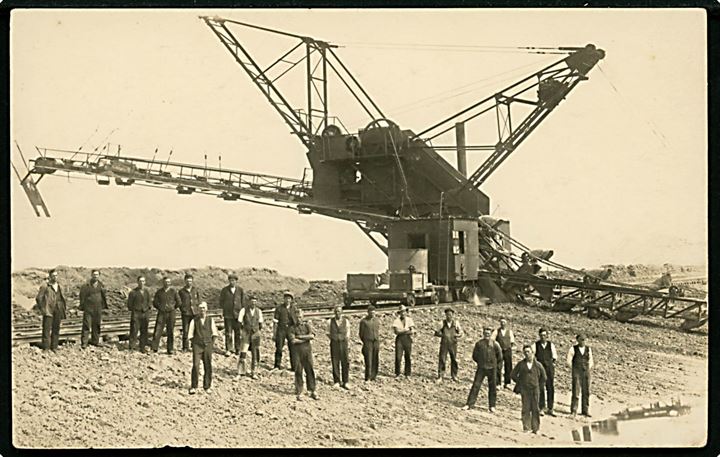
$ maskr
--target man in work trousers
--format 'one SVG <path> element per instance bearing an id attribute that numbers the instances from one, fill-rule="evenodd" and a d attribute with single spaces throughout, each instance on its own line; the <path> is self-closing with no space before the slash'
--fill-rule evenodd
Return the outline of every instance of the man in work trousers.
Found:
<path id="1" fill-rule="evenodd" d="M 525 345 L 523 348 L 525 359 L 517 363 L 511 373 L 510 377 L 516 384 L 521 396 L 522 405 L 521 416 L 524 432 L 531 431 L 535 434 L 539 431 L 540 423 L 539 393 L 545 384 L 546 378 L 546 374 L 543 367 L 534 357 L 532 349 L 530 345 Z"/>
<path id="2" fill-rule="evenodd" d="M 195 394 L 198 386 L 199 368 L 201 361 L 203 365 L 203 387 L 206 393 L 211 393 L 212 369 L 212 356 L 214 348 L 214 344 L 218 335 L 217 329 L 214 321 L 212 317 L 207 315 L 207 311 L 208 307 L 206 302 L 201 302 L 198 307 L 199 314 L 194 317 L 189 326 L 189 332 L 191 336 L 192 349 L 193 353 L 193 363 L 191 375 L 191 387 L 189 391 L 190 394 Z"/>
<path id="3" fill-rule="evenodd" d="M 171 281 L 168 277 L 163 277 L 163 287 L 157 290 L 154 296 L 153 305 L 157 310 L 152 346 L 153 352 L 157 353 L 159 348 L 160 340 L 164 331 L 166 332 L 167 342 L 167 353 L 171 355 L 174 354 L 174 328 L 176 317 L 176 313 L 175 309 L 180 306 L 180 300 L 177 292 L 174 288 L 170 287 Z"/>
<path id="4" fill-rule="evenodd" d="M 62 289 L 57 280 L 58 273 L 54 269 L 49 272 L 47 284 L 41 286 L 36 297 L 36 304 L 42 314 L 42 349 L 49 350 L 55 351 L 58 347 L 59 343 L 59 335 L 61 320 L 66 318 L 66 302 L 62 292 Z"/>
<path id="5" fill-rule="evenodd" d="M 148 344 L 148 312 L 150 308 L 150 297 L 148 289 L 145 286 L 146 280 L 144 276 L 138 276 L 137 281 L 137 287 L 129 292 L 127 305 L 128 309 L 131 313 L 131 317 L 129 337 L 129 350 L 138 349 L 138 331 L 140 335 L 140 353 L 147 353 L 146 347 Z"/>
<path id="6" fill-rule="evenodd" d="M 458 381 L 457 376 L 458 372 L 457 353 L 457 340 L 462 337 L 463 333 L 461 328 L 454 318 L 454 310 L 448 307 L 445 311 L 445 320 L 443 320 L 439 329 L 435 331 L 434 335 L 440 338 L 440 349 L 438 367 L 438 382 L 441 382 L 444 377 L 446 366 L 447 356 L 450 355 L 451 363 L 450 369 L 451 377 L 454 382 Z"/>
<path id="7" fill-rule="evenodd" d="M 490 327 L 483 328 L 483 338 L 476 343 L 473 352 L 473 360 L 477 363 L 477 367 L 473 383 L 466 404 L 462 409 L 467 410 L 474 407 L 484 378 L 488 379 L 488 399 L 490 412 L 495 412 L 496 400 L 496 374 L 502 362 L 502 352 L 500 346 L 495 340 L 491 339 L 492 331 Z"/>
<path id="8" fill-rule="evenodd" d="M 332 371 L 334 387 L 341 387 L 348 390 L 349 368 L 348 343 L 350 332 L 349 322 L 347 318 L 342 315 L 342 306 L 334 306 L 334 316 L 328 322 L 328 328 L 327 335 L 330 340 L 330 350 Z"/>
<path id="9" fill-rule="evenodd" d="M 178 294 L 180 302 L 181 320 L 182 344 L 182 351 L 185 352 L 189 351 L 189 325 L 197 311 L 197 307 L 200 302 L 200 294 L 198 289 L 193 284 L 193 275 L 188 273 L 184 276 L 185 286 L 179 290 Z"/>
<path id="10" fill-rule="evenodd" d="M 261 331 L 263 324 L 263 316 L 262 312 L 257 306 L 257 299 L 254 297 L 249 297 L 249 305 L 240 310 L 238 321 L 240 325 L 241 337 L 241 343 L 237 375 L 239 377 L 246 374 L 246 361 L 248 349 L 251 353 L 251 364 L 250 377 L 256 380 L 255 369 L 259 364 L 260 356 L 259 349 L 261 338 Z"/>
<path id="11" fill-rule="evenodd" d="M 303 371 L 305 372 L 307 389 L 310 393 L 310 397 L 316 400 L 320 399 L 315 392 L 316 384 L 313 362 L 311 342 L 314 338 L 314 333 L 312 328 L 308 322 L 304 321 L 302 310 L 297 309 L 293 322 L 288 331 L 296 360 L 295 361 L 295 381 L 296 397 L 298 401 L 302 400 L 303 384 Z"/>
<path id="12" fill-rule="evenodd" d="M 374 381 L 377 377 L 379 366 L 379 319 L 374 315 L 375 309 L 374 305 L 369 305 L 367 309 L 367 315 L 361 319 L 359 326 L 359 337 L 362 343 L 362 350 L 365 366 L 365 382 Z"/>
<path id="13" fill-rule="evenodd" d="M 241 340 L 240 327 L 238 320 L 239 314 L 243 304 L 244 293 L 242 288 L 237 285 L 238 276 L 232 273 L 227 276 L 229 284 L 222 289 L 220 295 L 220 306 L 223 311 L 226 355 L 239 352 Z"/>
<path id="14" fill-rule="evenodd" d="M 544 415 L 543 411 L 547 406 L 547 414 L 551 416 L 555 416 L 553 411 L 554 401 L 554 364 L 557 359 L 557 352 L 554 344 L 548 340 L 548 331 L 542 327 L 539 331 L 539 339 L 535 344 L 535 358 L 541 364 L 545 370 L 546 376 L 546 382 L 545 386 L 541 386 L 539 400 L 540 416 Z"/>
<path id="15" fill-rule="evenodd" d="M 407 379 L 411 374 L 411 365 L 412 335 L 414 332 L 414 323 L 411 317 L 407 316 L 407 307 L 404 305 L 400 305 L 398 316 L 393 323 L 393 330 L 396 336 L 395 343 L 395 373 L 396 379 L 400 378 L 401 372 L 401 363 L 404 355 L 405 368 L 404 366 L 404 375 Z"/>
<path id="16" fill-rule="evenodd" d="M 106 293 L 105 287 L 99 279 L 100 274 L 99 270 L 92 270 L 89 282 L 83 285 L 80 289 L 79 302 L 80 300 L 80 308 L 83 312 L 83 318 L 81 334 L 81 348 L 86 348 L 88 344 L 88 337 L 91 332 L 90 344 L 96 346 L 100 346 L 100 339 L 102 310 L 107 308 Z"/>
<path id="17" fill-rule="evenodd" d="M 515 344 L 515 340 L 514 335 L 511 329 L 507 328 L 507 323 L 506 319 L 502 318 L 500 320 L 500 327 L 494 332 L 494 338 L 500 345 L 502 352 L 502 358 L 503 364 L 499 365 L 496 382 L 499 387 L 501 380 L 501 366 L 503 370 L 503 384 L 504 388 L 509 388 L 510 384 L 510 373 L 513 367 L 512 364 L 512 351 Z"/>
<path id="18" fill-rule="evenodd" d="M 590 347 L 585 345 L 585 336 L 581 334 L 576 336 L 577 344 L 571 347 L 567 355 L 567 363 L 571 367 L 572 375 L 571 413 L 574 417 L 577 412 L 578 400 L 581 393 L 582 398 L 581 408 L 581 414 L 587 417 L 591 417 L 589 410 L 590 382 L 590 373 L 594 365 L 592 353 Z"/>
<path id="19" fill-rule="evenodd" d="M 282 369 L 282 355 L 283 347 L 287 341 L 290 363 L 290 370 L 295 372 L 295 367 L 294 346 L 291 342 L 288 331 L 294 322 L 294 317 L 296 310 L 293 303 L 294 295 L 289 291 L 283 292 L 283 303 L 277 306 L 274 311 L 273 324 L 273 338 L 275 343 L 274 366 L 273 370 L 278 370 Z"/>

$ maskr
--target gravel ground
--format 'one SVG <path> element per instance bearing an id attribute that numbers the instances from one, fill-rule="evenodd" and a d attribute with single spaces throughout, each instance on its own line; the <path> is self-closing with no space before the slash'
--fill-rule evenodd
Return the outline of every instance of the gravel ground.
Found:
<path id="1" fill-rule="evenodd" d="M 416 311 L 413 315 L 418 330 L 413 347 L 413 376 L 398 382 L 392 377 L 394 350 L 391 332 L 392 314 L 381 313 L 382 339 L 379 383 L 362 383 L 363 365 L 357 334 L 358 317 L 352 316 L 351 389 L 347 391 L 332 388 L 328 345 L 323 322 L 314 321 L 317 340 L 313 344 L 320 400 L 295 401 L 292 372 L 269 373 L 274 349 L 267 330 L 262 343 L 260 380 L 234 379 L 236 358 L 216 353 L 213 360 L 213 393 L 189 396 L 191 355 L 187 353 L 144 355 L 127 351 L 127 342 L 104 348 L 81 349 L 75 344 L 62 345 L 57 353 L 45 353 L 31 346 L 13 347 L 13 443 L 20 448 L 68 447 L 75 448 L 185 446 L 202 447 L 306 447 L 447 446 L 574 446 L 570 432 L 587 421 L 569 417 L 569 369 L 561 362 L 556 369 L 556 418 L 543 417 L 540 436 L 521 433 L 520 398 L 507 390 L 499 391 L 497 413 L 486 411 L 487 389 L 482 390 L 475 411 L 459 411 L 467 397 L 475 366 L 471 359 L 472 348 L 485 324 L 495 325 L 501 316 L 507 317 L 519 343 L 513 360 L 520 360 L 522 343 L 534 341 L 539 326 L 547 327 L 562 360 L 578 331 L 586 332 L 596 360 L 592 383 L 591 411 L 595 421 L 623 408 L 679 396 L 702 412 L 706 409 L 708 344 L 706 331 L 685 333 L 674 328 L 680 321 L 665 322 L 648 320 L 625 324 L 511 304 L 483 306 L 456 304 L 454 308 L 468 335 L 459 343 L 460 383 L 434 384 L 439 343 L 431 331 L 441 318 L 442 310 Z M 639 442 L 617 441 L 619 445 L 655 445 L 652 433 Z M 707 429 L 704 414 L 689 425 L 702 431 Z M 703 445 L 702 436 L 689 442 L 671 442 L 680 445 Z"/>

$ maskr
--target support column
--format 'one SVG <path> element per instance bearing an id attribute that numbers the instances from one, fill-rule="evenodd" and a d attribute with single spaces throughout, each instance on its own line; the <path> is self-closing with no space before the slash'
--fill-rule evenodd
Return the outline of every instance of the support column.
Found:
<path id="1" fill-rule="evenodd" d="M 455 124 L 456 137 L 457 159 L 457 168 L 460 173 L 465 177 L 467 177 L 467 168 L 466 149 L 465 128 L 465 124 L 461 122 Z"/>

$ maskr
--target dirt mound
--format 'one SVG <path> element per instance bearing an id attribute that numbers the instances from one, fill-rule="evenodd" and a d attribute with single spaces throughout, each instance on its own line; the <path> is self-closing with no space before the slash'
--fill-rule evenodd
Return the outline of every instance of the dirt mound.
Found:
<path id="1" fill-rule="evenodd" d="M 173 286 L 179 288 L 184 284 L 184 275 L 190 272 L 194 277 L 194 282 L 200 291 L 202 299 L 208 302 L 210 309 L 218 307 L 219 292 L 227 283 L 227 274 L 233 270 L 238 276 L 238 283 L 247 293 L 257 297 L 261 307 L 271 307 L 282 300 L 282 291 L 289 290 L 299 298 L 309 289 L 310 283 L 303 279 L 281 275 L 277 271 L 265 268 L 244 268 L 232 269 L 210 266 L 202 268 L 173 269 L 145 268 L 126 268 L 118 267 L 100 268 L 102 281 L 107 288 L 108 308 L 107 313 L 112 315 L 126 312 L 126 298 L 128 293 L 136 284 L 136 278 L 141 275 L 146 278 L 146 283 L 152 293 L 161 286 L 163 277 L 170 277 Z M 48 269 L 29 268 L 12 274 L 12 287 L 13 321 L 24 320 L 37 314 L 32 311 L 38 289 L 46 280 Z M 68 304 L 68 317 L 79 316 L 79 289 L 90 277 L 92 268 L 80 267 L 57 266 L 58 279 L 64 290 Z"/>
<path id="2" fill-rule="evenodd" d="M 343 304 L 343 293 L 346 288 L 346 281 L 341 281 L 319 280 L 317 281 L 311 281 L 309 287 L 300 298 L 300 303 L 314 303 L 337 304 Z"/>

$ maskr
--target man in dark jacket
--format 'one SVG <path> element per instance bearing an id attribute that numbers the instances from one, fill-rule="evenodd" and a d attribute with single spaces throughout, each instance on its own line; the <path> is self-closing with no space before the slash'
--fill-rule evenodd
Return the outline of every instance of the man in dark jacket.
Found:
<path id="1" fill-rule="evenodd" d="M 156 291 L 153 301 L 153 305 L 157 310 L 152 346 L 153 352 L 157 353 L 159 348 L 160 340 L 164 331 L 166 332 L 167 340 L 167 353 L 171 355 L 174 354 L 174 327 L 176 318 L 175 309 L 179 307 L 180 301 L 177 291 L 170 286 L 171 282 L 170 278 L 164 276 L 163 281 L 163 287 Z"/>
<path id="2" fill-rule="evenodd" d="M 454 318 L 454 310 L 448 307 L 445 311 L 446 318 L 442 322 L 439 329 L 435 330 L 434 335 L 440 338 L 440 347 L 438 369 L 438 382 L 441 382 L 444 376 L 448 354 L 450 355 L 451 363 L 450 371 L 452 380 L 457 382 L 458 367 L 457 360 L 457 344 L 458 338 L 461 338 L 463 334 L 461 327 Z"/>
<path id="3" fill-rule="evenodd" d="M 138 331 L 140 335 L 140 352 L 147 353 L 146 347 L 148 346 L 148 314 L 151 304 L 149 292 L 145 286 L 146 280 L 144 276 L 138 276 L 137 281 L 137 287 L 130 291 L 127 304 L 128 309 L 131 313 L 131 317 L 129 339 L 129 349 L 134 350 L 138 349 Z"/>
<path id="4" fill-rule="evenodd" d="M 228 277 L 229 284 L 220 291 L 220 306 L 223 312 L 225 339 L 225 345 L 226 355 L 240 352 L 241 339 L 240 326 L 238 319 L 240 311 L 243 305 L 243 289 L 237 285 L 238 276 L 232 272 Z"/>
<path id="5" fill-rule="evenodd" d="M 497 390 L 496 392 L 496 373 L 503 361 L 502 356 L 502 352 L 500 346 L 495 340 L 491 339 L 492 331 L 491 327 L 485 327 L 483 331 L 483 339 L 479 340 L 475 345 L 473 353 L 473 360 L 477 363 L 477 367 L 474 379 L 466 405 L 462 407 L 463 411 L 474 407 L 484 378 L 488 378 L 489 395 L 488 393 L 489 409 L 490 412 L 495 412 Z"/>
<path id="6" fill-rule="evenodd" d="M 91 330 L 90 344 L 96 346 L 100 345 L 100 339 L 102 310 L 107 308 L 106 291 L 103 283 L 99 280 L 100 274 L 99 270 L 92 270 L 89 282 L 81 286 L 79 298 L 80 304 L 80 308 L 83 312 L 83 318 L 81 334 L 81 348 L 86 348 L 88 344 L 88 337 Z"/>
<path id="7" fill-rule="evenodd" d="M 293 294 L 289 291 L 285 291 L 283 295 L 283 303 L 277 306 L 274 311 L 273 322 L 273 337 L 275 344 L 274 366 L 273 370 L 280 370 L 282 363 L 282 355 L 283 347 L 287 341 L 290 363 L 290 370 L 294 371 L 296 367 L 294 353 L 294 345 L 291 343 L 288 331 L 290 327 L 294 324 L 296 309 L 293 302 L 294 298 Z"/>
<path id="8" fill-rule="evenodd" d="M 520 393 L 522 401 L 522 410 L 521 415 L 523 427 L 523 431 L 531 431 L 536 434 L 540 426 L 540 420 L 539 397 L 540 389 L 544 387 L 546 380 L 546 374 L 542 365 L 535 359 L 531 346 L 525 345 L 523 348 L 525 359 L 517 363 L 510 375 L 511 379 L 515 382 Z"/>
<path id="9" fill-rule="evenodd" d="M 379 325 L 379 319 L 374 316 L 375 306 L 369 305 L 367 309 L 367 315 L 360 321 L 359 328 L 359 337 L 362 343 L 362 350 L 365 366 L 365 382 L 374 381 L 378 373 L 379 363 L 379 336 L 380 332 Z"/>
<path id="10" fill-rule="evenodd" d="M 333 308 L 334 316 L 328 321 L 327 334 L 330 341 L 330 354 L 334 387 L 341 387 L 345 389 L 349 389 L 347 385 L 349 378 L 349 365 L 348 342 L 350 335 L 350 327 L 348 319 L 342 315 L 342 306 L 338 305 Z"/>
<path id="11" fill-rule="evenodd" d="M 181 321 L 182 343 L 182 351 L 184 352 L 189 351 L 189 325 L 197 311 L 197 307 L 200 302 L 200 292 L 193 284 L 193 275 L 188 273 L 184 276 L 185 286 L 179 290 L 178 294 L 180 301 Z"/>
<path id="12" fill-rule="evenodd" d="M 49 272 L 47 284 L 41 286 L 36 297 L 36 304 L 42 314 L 42 347 L 45 351 L 49 349 L 54 351 L 58 348 L 59 342 L 59 335 L 61 320 L 66 318 L 66 302 L 61 287 L 57 281 L 57 273 L 54 269 Z"/>

